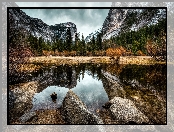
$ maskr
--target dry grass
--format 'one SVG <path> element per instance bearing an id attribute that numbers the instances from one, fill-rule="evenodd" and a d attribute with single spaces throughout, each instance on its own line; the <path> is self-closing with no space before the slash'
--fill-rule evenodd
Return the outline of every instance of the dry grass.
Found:
<path id="1" fill-rule="evenodd" d="M 83 63 L 112 63 L 116 60 L 114 60 L 107 56 L 91 57 L 82 56 L 70 57 L 54 56 L 44 57 L 46 56 L 42 56 L 40 57 L 32 57 L 28 59 L 28 63 L 29 63 L 33 64 L 31 63 L 52 64 L 60 65 L 65 64 L 70 64 L 68 65 Z M 149 56 L 120 56 L 119 64 L 132 64 L 145 65 L 149 65 L 158 63 L 162 64 L 166 62 L 158 62 L 154 60 L 155 59 Z"/>
<path id="2" fill-rule="evenodd" d="M 120 58 L 120 62 L 118 63 L 123 64 L 133 64 L 142 65 L 146 65 L 161 64 L 165 64 L 165 62 L 161 62 L 155 61 L 155 59 L 149 56 L 123 56 L 125 57 L 121 56 Z"/>
<path id="3" fill-rule="evenodd" d="M 23 72 L 27 71 L 28 72 L 32 72 L 40 69 L 41 67 L 42 66 L 31 64 L 18 64 L 17 72 Z"/>
<path id="4" fill-rule="evenodd" d="M 33 57 L 29 58 L 29 61 L 27 62 L 32 63 L 45 63 L 61 65 L 63 64 L 67 64 L 71 65 L 72 64 L 87 63 L 111 63 L 112 61 L 111 62 L 110 57 L 85 57 L 79 56 L 81 57 L 77 56 L 79 57 L 67 57 L 55 56 L 51 56 L 47 57 L 44 56 L 40 57 Z"/>

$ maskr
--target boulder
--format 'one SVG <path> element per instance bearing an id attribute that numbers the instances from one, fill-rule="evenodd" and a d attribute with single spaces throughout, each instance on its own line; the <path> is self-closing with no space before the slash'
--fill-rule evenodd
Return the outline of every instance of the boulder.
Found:
<path id="1" fill-rule="evenodd" d="M 62 104 L 61 112 L 63 116 L 63 117 L 67 124 L 103 124 L 103 122 L 100 118 L 89 111 L 86 106 L 73 91 L 69 90 L 66 95 Z"/>
<path id="2" fill-rule="evenodd" d="M 122 85 L 119 83 L 115 81 L 111 82 L 112 81 L 107 78 L 102 78 L 103 85 L 106 92 L 108 96 L 109 100 L 110 100 L 117 96 L 118 97 L 126 98 L 124 97 L 126 97 L 126 93 Z"/>
<path id="3" fill-rule="evenodd" d="M 111 105 L 109 109 L 113 117 L 114 118 L 120 122 L 127 124 L 132 124 L 133 121 L 134 123 L 135 124 L 147 124 L 149 123 L 149 119 L 140 111 L 138 110 L 132 101 L 128 99 L 124 99 L 120 97 L 114 97 L 113 99 L 108 102 L 112 104 Z"/>
<path id="4" fill-rule="evenodd" d="M 9 117 L 10 123 L 11 123 L 16 120 L 18 119 L 28 111 L 31 109 L 32 109 L 33 104 L 32 103 L 32 99 L 35 93 L 37 92 L 38 84 L 38 83 L 34 81 L 32 82 L 23 83 L 11 86 L 10 87 L 11 89 L 9 93 L 9 104 L 10 108 L 9 106 L 10 119 Z"/>

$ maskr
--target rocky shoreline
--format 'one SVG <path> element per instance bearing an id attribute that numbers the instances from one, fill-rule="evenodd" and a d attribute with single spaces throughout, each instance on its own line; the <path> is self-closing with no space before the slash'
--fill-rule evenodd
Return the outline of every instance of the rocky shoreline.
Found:
<path id="1" fill-rule="evenodd" d="M 166 123 L 165 114 L 165 109 L 162 103 L 158 108 L 156 104 L 152 107 L 148 100 L 147 93 L 140 95 L 133 94 L 131 95 L 128 89 L 125 89 L 115 77 L 106 72 L 101 74 L 107 79 L 106 83 L 103 79 L 105 90 L 108 96 L 110 101 L 105 104 L 102 109 L 98 109 L 95 113 L 91 113 L 86 106 L 73 91 L 69 90 L 60 108 L 52 109 L 31 110 L 32 108 L 32 99 L 35 93 L 41 92 L 40 86 L 37 81 L 34 81 L 11 86 L 10 87 L 9 101 L 11 110 L 10 111 L 11 124 L 161 124 Z M 114 66 L 117 58 L 107 57 L 57 57 L 52 56 L 48 57 L 31 57 L 28 62 L 33 65 L 27 64 L 20 69 L 20 71 L 28 71 L 27 66 L 28 66 L 30 72 L 41 67 L 39 65 L 32 68 L 34 64 L 56 64 L 60 65 L 69 64 L 69 65 L 81 63 L 110 63 L 114 63 Z M 153 58 L 149 57 L 120 57 L 119 60 L 119 64 L 122 64 L 122 62 L 128 63 L 130 60 L 134 61 L 135 59 L 149 61 Z M 161 117 L 157 116 L 153 117 L 153 114 L 156 114 L 155 109 L 160 109 L 160 112 L 157 114 L 161 114 Z M 156 101 L 157 100 L 154 94 L 152 100 Z M 144 110 L 148 105 L 148 110 Z M 142 109 L 138 108 L 141 104 Z M 129 61 L 125 61 L 128 58 Z M 142 102 L 146 102 L 143 104 Z"/>
<path id="2" fill-rule="evenodd" d="M 26 112 L 17 120 L 11 123 L 14 124 L 133 124 L 149 124 L 149 121 L 147 117 L 137 109 L 131 101 L 127 99 L 123 99 L 119 97 L 116 97 L 108 102 L 111 105 L 107 108 L 104 108 L 100 110 L 98 110 L 98 115 L 96 115 L 88 110 L 86 106 L 78 97 L 73 91 L 69 90 L 65 98 L 61 107 L 53 110 L 44 110 L 30 111 Z"/>
<path id="3" fill-rule="evenodd" d="M 120 84 L 116 83 L 111 87 L 107 90 L 105 85 L 105 89 L 110 99 L 110 100 L 104 104 L 102 109 L 96 110 L 96 113 L 91 113 L 86 106 L 75 93 L 71 90 L 68 91 L 64 99 L 60 108 L 52 109 L 46 109 L 32 110 L 32 99 L 35 93 L 39 93 L 38 88 L 39 86 L 37 82 L 30 82 L 10 87 L 10 92 L 9 96 L 10 106 L 10 117 L 14 120 L 10 120 L 10 124 L 153 124 L 152 118 L 153 120 L 153 115 L 147 114 L 150 112 L 148 109 L 148 113 L 141 110 L 134 101 L 126 97 L 124 89 L 120 87 Z M 114 88 L 115 92 L 112 93 L 108 92 L 108 90 Z M 157 123 L 162 123 L 164 119 L 162 117 L 161 122 L 154 121 Z M 116 93 L 121 88 L 120 94 Z M 17 113 L 14 116 L 13 113 Z M 156 111 L 151 111 L 153 113 Z"/>

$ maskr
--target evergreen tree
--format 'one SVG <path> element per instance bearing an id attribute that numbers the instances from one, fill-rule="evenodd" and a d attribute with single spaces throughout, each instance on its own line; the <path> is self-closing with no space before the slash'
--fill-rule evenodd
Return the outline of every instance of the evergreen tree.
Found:
<path id="1" fill-rule="evenodd" d="M 59 41 L 59 44 L 58 51 L 62 52 L 64 49 L 64 40 L 63 42 L 62 37 Z"/>
<path id="2" fill-rule="evenodd" d="M 39 37 L 38 43 L 38 47 L 37 51 L 40 56 L 42 53 L 42 51 L 44 47 L 44 41 L 42 37 Z"/>
<path id="3" fill-rule="evenodd" d="M 55 50 L 58 50 L 59 46 L 59 40 L 57 39 L 55 39 L 52 45 L 52 49 L 55 53 Z"/>
<path id="4" fill-rule="evenodd" d="M 44 50 L 50 51 L 52 48 L 52 47 L 51 43 L 48 39 L 45 44 L 45 46 Z"/>
<path id="5" fill-rule="evenodd" d="M 85 55 L 86 53 L 86 47 L 84 37 L 82 32 L 82 38 L 81 43 L 82 49 L 81 47 L 82 51 L 82 55 Z"/>
<path id="6" fill-rule="evenodd" d="M 72 41 L 72 39 L 70 27 L 68 27 L 67 32 L 66 36 L 67 34 L 66 39 L 66 47 L 65 45 L 66 50 L 71 51 Z"/>
<path id="7" fill-rule="evenodd" d="M 79 37 L 78 33 L 75 33 L 75 43 L 74 50 L 76 50 L 76 52 L 79 44 Z"/>
<path id="8" fill-rule="evenodd" d="M 101 34 L 100 32 L 97 36 L 96 45 L 96 50 L 101 50 L 102 48 L 102 43 Z M 112 41 L 113 41 L 113 40 L 112 39 Z"/>
<path id="9" fill-rule="evenodd" d="M 95 45 L 95 41 L 94 34 L 91 41 L 92 41 L 92 47 L 91 45 L 92 49 L 92 53 L 94 56 L 94 52 L 96 48 Z"/>

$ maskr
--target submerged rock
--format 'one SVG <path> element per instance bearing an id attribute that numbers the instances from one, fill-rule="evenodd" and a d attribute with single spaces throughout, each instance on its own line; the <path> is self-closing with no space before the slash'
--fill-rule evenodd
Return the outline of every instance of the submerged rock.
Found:
<path id="1" fill-rule="evenodd" d="M 66 123 L 71 124 L 103 124 L 103 122 L 99 117 L 95 115 L 90 112 L 89 111 L 86 106 L 78 97 L 73 91 L 69 90 L 65 98 L 64 99 L 62 106 L 62 113 L 63 117 L 66 122 Z"/>
<path id="2" fill-rule="evenodd" d="M 56 102 L 57 96 L 58 95 L 54 92 L 50 95 L 51 97 L 53 102 Z"/>
<path id="3" fill-rule="evenodd" d="M 102 70 L 102 72 L 101 70 L 103 76 L 104 76 L 102 79 L 103 85 L 106 92 L 108 96 L 109 100 L 110 100 L 117 96 L 118 97 L 124 98 L 126 97 L 126 93 L 123 87 L 123 85 L 120 81 L 118 76 L 117 75 L 113 75 L 110 73 Z"/>
<path id="4" fill-rule="evenodd" d="M 28 112 L 26 113 L 19 118 L 19 121 L 22 123 L 28 122 L 26 121 L 33 119 L 31 118 L 37 117 L 36 113 L 34 112 Z"/>
<path id="5" fill-rule="evenodd" d="M 132 124 L 147 124 L 149 123 L 149 119 L 140 111 L 138 110 L 132 101 L 128 99 L 124 99 L 120 97 L 114 97 L 113 99 L 108 102 L 112 104 L 109 109 L 115 119 L 116 120 L 117 120 L 126 124 L 126 123 L 130 124 L 134 123 Z"/>

